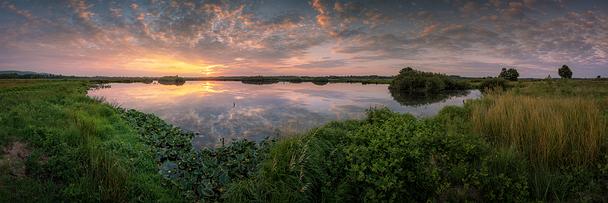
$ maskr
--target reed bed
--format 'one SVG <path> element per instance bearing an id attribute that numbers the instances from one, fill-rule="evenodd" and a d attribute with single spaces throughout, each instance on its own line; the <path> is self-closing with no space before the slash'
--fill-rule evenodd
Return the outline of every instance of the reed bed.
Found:
<path id="1" fill-rule="evenodd" d="M 580 165 L 587 165 L 597 159 L 601 148 L 606 139 L 607 129 L 607 123 L 596 100 L 579 97 L 563 97 L 559 98 L 524 96 L 510 92 L 504 93 L 492 92 L 472 105 L 471 118 L 474 130 L 484 136 L 494 144 L 500 147 L 513 147 L 528 157 L 533 166 L 559 166 L 575 164 Z"/>

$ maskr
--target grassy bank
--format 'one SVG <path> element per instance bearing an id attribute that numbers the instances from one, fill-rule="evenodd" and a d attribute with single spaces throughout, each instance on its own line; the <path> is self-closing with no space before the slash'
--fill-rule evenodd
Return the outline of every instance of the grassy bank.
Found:
<path id="1" fill-rule="evenodd" d="M 88 82 L 76 81 L 10 80 L 0 80 L 0 145 L 2 149 L 0 164 L 0 202 L 14 202 L 100 201 L 147 201 L 177 199 L 182 198 L 167 187 L 163 187 L 163 179 L 157 172 L 157 167 L 154 161 L 152 152 L 142 141 L 137 133 L 128 126 L 117 109 L 85 96 L 88 86 Z"/>
<path id="2" fill-rule="evenodd" d="M 232 202 L 245 201 L 362 201 L 393 200 L 424 201 L 607 201 L 605 195 L 608 191 L 608 157 L 606 153 L 608 126 L 605 82 L 563 80 L 557 81 L 513 82 L 509 91 L 490 92 L 482 99 L 468 102 L 464 107 L 447 107 L 435 118 L 418 120 L 410 116 L 395 113 L 385 110 L 372 110 L 365 121 L 335 122 L 300 136 L 279 141 L 269 149 L 268 159 L 261 162 L 254 177 L 230 183 L 224 198 Z"/>
<path id="3" fill-rule="evenodd" d="M 601 146 L 606 139 L 606 123 L 602 115 L 598 102 L 580 97 L 542 97 L 518 95 L 512 92 L 502 93 L 488 93 L 483 99 L 474 103 L 471 107 L 471 117 L 475 131 L 483 135 L 486 139 L 504 147 L 514 147 L 528 155 L 529 160 L 541 167 L 550 165 L 555 166 L 572 165 L 586 165 L 594 162 L 598 158 Z"/>

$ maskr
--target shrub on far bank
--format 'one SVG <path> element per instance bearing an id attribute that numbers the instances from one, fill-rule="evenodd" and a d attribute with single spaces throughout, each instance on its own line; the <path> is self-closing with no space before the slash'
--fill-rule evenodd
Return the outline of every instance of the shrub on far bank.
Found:
<path id="1" fill-rule="evenodd" d="M 506 90 L 507 85 L 507 81 L 505 79 L 501 78 L 490 78 L 488 79 L 484 79 L 479 86 L 479 89 L 483 91 L 494 90 Z"/>
<path id="2" fill-rule="evenodd" d="M 186 82 L 185 79 L 176 75 L 177 76 L 164 76 L 158 79 L 158 81 L 160 84 L 169 85 L 182 85 Z"/>
<path id="3" fill-rule="evenodd" d="M 466 81 L 459 81 L 451 79 L 447 76 L 443 74 L 428 72 L 419 71 L 408 67 L 401 70 L 400 72 L 391 83 L 389 87 L 391 89 L 409 93 L 438 93 L 443 91 L 458 90 L 464 90 L 470 88 Z"/>

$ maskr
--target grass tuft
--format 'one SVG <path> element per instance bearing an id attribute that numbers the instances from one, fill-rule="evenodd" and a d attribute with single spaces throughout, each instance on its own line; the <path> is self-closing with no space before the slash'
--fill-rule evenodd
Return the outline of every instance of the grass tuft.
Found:
<path id="1" fill-rule="evenodd" d="M 567 165 L 588 165 L 598 158 L 601 146 L 606 139 L 606 120 L 602 117 L 599 105 L 593 100 L 584 99 L 580 97 L 564 97 L 560 98 L 524 96 L 510 93 L 491 92 L 472 106 L 471 120 L 475 131 L 481 134 L 494 144 L 503 147 L 513 147 L 520 151 L 525 153 L 529 160 L 537 167 Z"/>

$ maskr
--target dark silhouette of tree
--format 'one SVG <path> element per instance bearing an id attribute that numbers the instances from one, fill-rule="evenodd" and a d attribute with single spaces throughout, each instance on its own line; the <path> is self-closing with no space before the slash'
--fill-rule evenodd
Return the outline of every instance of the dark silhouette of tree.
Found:
<path id="1" fill-rule="evenodd" d="M 560 77 L 568 79 L 572 78 L 572 72 L 570 68 L 566 65 L 563 65 L 562 67 L 558 69 L 558 73 L 560 76 Z"/>
<path id="2" fill-rule="evenodd" d="M 502 68 L 501 72 L 498 77 L 501 78 L 503 78 L 512 81 L 517 81 L 518 77 L 519 77 L 519 73 L 518 72 L 515 68 L 511 68 L 507 69 L 508 68 Z"/>

